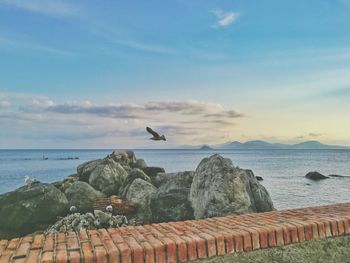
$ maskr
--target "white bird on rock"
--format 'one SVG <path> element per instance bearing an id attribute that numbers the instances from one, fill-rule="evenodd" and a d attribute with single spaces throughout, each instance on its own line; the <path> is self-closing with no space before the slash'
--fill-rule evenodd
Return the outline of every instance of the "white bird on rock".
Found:
<path id="1" fill-rule="evenodd" d="M 25 176 L 25 180 L 24 178 L 25 183 L 28 187 L 29 189 L 31 187 L 35 180 L 31 177 L 29 176 Z"/>

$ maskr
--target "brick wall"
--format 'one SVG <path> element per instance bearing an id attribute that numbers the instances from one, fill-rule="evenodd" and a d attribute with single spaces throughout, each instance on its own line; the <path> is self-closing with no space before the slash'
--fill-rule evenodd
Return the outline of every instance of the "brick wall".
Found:
<path id="1" fill-rule="evenodd" d="M 333 205 L 271 212 L 188 221 L 174 222 L 123 228 L 94 230 L 68 233 L 51 234 L 46 236 L 39 235 L 0 241 L 0 263 L 15 262 L 104 262 L 133 262 L 137 263 L 148 262 L 182 262 L 227 254 L 285 245 L 315 239 L 321 239 L 350 234 L 350 203 Z"/>

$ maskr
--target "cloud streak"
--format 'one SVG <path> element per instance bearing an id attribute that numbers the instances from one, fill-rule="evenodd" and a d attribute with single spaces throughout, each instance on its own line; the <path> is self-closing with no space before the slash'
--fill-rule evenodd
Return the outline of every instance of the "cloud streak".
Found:
<path id="1" fill-rule="evenodd" d="M 31 12 L 38 13 L 43 15 L 56 17 L 63 16 L 73 16 L 77 15 L 79 10 L 75 5 L 69 4 L 65 1 L 59 0 L 47 0 L 43 1 L 39 0 L 0 0 L 0 5 L 8 6 L 20 9 Z"/>
<path id="2" fill-rule="evenodd" d="M 152 101 L 143 103 L 99 104 L 88 101 L 57 103 L 46 96 L 8 93 L 9 94 L 0 94 L 1 101 L 6 101 L 10 103 L 6 109 L 0 107 L 0 118 L 7 130 L 15 129 L 19 136 L 31 140 L 38 138 L 55 143 L 60 142 L 79 141 L 83 142 L 92 141 L 104 146 L 108 141 L 119 145 L 127 141 L 131 145 L 147 145 L 149 136 L 145 130 L 145 126 L 150 126 L 165 134 L 168 139 L 167 143 L 178 144 L 191 143 L 194 139 L 201 140 L 220 138 L 220 134 L 230 133 L 235 126 L 235 122 L 245 115 L 236 110 L 230 109 L 216 103 L 192 100 L 186 101 Z M 211 141 L 203 141 L 203 143 L 211 143 Z"/>
<path id="3" fill-rule="evenodd" d="M 218 19 L 215 26 L 218 27 L 227 27 L 229 26 L 237 20 L 239 16 L 239 13 L 231 11 L 227 12 L 225 12 L 221 10 L 214 10 L 216 11 L 212 11 L 212 12 L 217 18 Z"/>

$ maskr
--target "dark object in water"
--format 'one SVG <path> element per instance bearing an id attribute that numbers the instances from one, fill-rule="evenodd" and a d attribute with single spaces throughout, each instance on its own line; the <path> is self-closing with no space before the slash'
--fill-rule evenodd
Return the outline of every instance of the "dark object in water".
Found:
<path id="1" fill-rule="evenodd" d="M 43 160 L 48 160 L 48 156 L 47 158 L 44 154 L 43 156 Z"/>
<path id="2" fill-rule="evenodd" d="M 331 177 L 342 178 L 344 178 L 349 177 L 350 179 L 350 176 L 341 175 L 333 174 L 332 174 L 327 176 Z"/>
<path id="3" fill-rule="evenodd" d="M 256 179 L 259 181 L 263 181 L 264 179 L 262 177 L 258 176 L 256 176 Z"/>
<path id="4" fill-rule="evenodd" d="M 59 158 L 59 160 L 77 160 L 80 158 L 78 157 L 69 157 L 65 158 Z"/>
<path id="5" fill-rule="evenodd" d="M 161 140 L 166 141 L 166 139 L 164 135 L 160 135 L 152 129 L 150 127 L 146 127 L 146 131 L 150 133 L 153 137 L 149 138 L 152 140 L 159 141 Z"/>
<path id="6" fill-rule="evenodd" d="M 312 172 L 310 172 L 305 175 L 308 179 L 315 180 L 320 180 L 327 179 L 330 177 L 325 176 L 318 172 L 314 171 Z"/>

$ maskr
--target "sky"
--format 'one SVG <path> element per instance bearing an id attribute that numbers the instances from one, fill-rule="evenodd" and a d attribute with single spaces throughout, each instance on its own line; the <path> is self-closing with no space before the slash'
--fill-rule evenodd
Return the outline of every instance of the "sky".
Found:
<path id="1" fill-rule="evenodd" d="M 36 0 L 0 0 L 0 148 L 169 148 L 181 145 L 217 144 L 232 141 L 264 140 L 272 142 L 296 143 L 308 140 L 318 140 L 327 144 L 350 145 L 350 0 L 175 0 L 171 1 L 151 0 L 146 1 Z M 167 137 L 167 142 L 152 142 L 144 129 L 148 125 Z"/>

